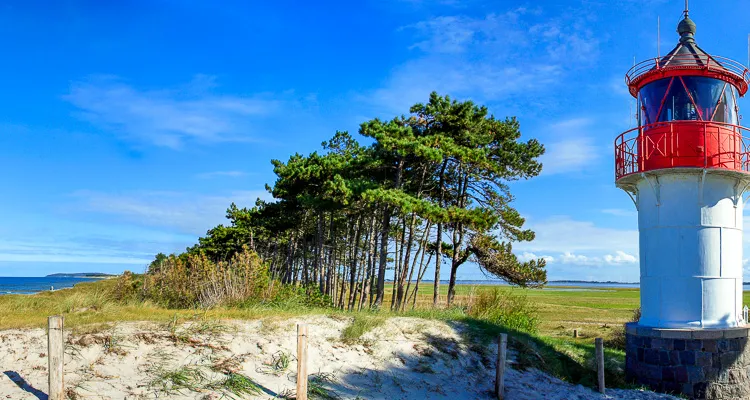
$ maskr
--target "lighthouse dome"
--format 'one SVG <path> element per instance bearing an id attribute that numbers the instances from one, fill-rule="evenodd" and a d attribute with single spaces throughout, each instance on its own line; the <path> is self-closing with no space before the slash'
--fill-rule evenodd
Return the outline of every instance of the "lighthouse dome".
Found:
<path id="1" fill-rule="evenodd" d="M 680 36 L 682 42 L 682 38 L 688 38 L 692 39 L 696 32 L 696 24 L 686 15 L 684 19 L 678 24 L 677 31 Z"/>

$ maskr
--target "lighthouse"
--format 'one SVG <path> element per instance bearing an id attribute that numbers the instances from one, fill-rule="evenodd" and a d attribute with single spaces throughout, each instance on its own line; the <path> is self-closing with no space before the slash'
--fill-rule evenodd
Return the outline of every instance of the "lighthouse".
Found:
<path id="1" fill-rule="evenodd" d="M 738 99 L 746 94 L 750 77 L 748 68 L 737 62 L 707 53 L 696 42 L 696 26 L 686 9 L 677 27 L 679 42 L 668 54 L 636 64 L 626 75 L 626 83 L 638 106 L 638 127 L 620 134 L 615 141 L 615 184 L 629 195 L 638 211 L 641 308 L 640 321 L 626 325 L 626 372 L 630 380 L 647 385 L 656 391 L 681 393 L 697 399 L 750 399 L 750 351 L 747 326 L 743 316 L 742 244 L 743 240 L 743 195 L 750 187 L 750 141 L 742 136 L 746 129 L 740 126 Z"/>

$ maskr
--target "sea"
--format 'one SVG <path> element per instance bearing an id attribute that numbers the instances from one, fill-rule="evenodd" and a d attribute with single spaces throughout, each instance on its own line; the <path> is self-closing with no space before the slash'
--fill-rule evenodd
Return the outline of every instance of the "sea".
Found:
<path id="1" fill-rule="evenodd" d="M 0 277 L 0 295 L 7 294 L 31 294 L 43 291 L 50 290 L 51 288 L 58 289 L 71 288 L 77 283 L 93 281 L 94 279 L 88 278 L 60 277 Z"/>

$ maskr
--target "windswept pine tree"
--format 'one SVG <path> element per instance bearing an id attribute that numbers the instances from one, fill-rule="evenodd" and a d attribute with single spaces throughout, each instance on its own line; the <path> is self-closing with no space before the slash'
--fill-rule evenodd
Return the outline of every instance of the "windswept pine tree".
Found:
<path id="1" fill-rule="evenodd" d="M 346 132 L 338 132 L 317 151 L 307 155 L 295 154 L 286 161 L 272 160 L 277 180 L 268 189 L 276 201 L 259 201 L 251 208 L 239 208 L 233 203 L 226 212 L 229 224 L 212 228 L 187 253 L 204 255 L 216 261 L 227 261 L 247 248 L 257 253 L 268 266 L 272 277 L 286 284 L 300 285 L 317 290 L 328 296 L 337 307 L 350 310 L 381 306 L 386 300 L 386 284 L 393 285 L 389 305 L 396 311 L 416 304 L 417 294 L 429 267 L 433 266 L 433 306 L 440 303 L 440 283 L 447 265 L 449 282 L 445 304 L 450 305 L 454 299 L 458 268 L 471 261 L 488 274 L 515 285 L 536 287 L 546 283 L 545 260 L 519 261 L 512 251 L 512 242 L 534 240 L 534 233 L 523 227 L 525 221 L 511 205 L 513 198 L 508 185 L 512 181 L 531 178 L 539 174 L 542 166 L 537 159 L 545 152 L 543 146 L 533 138 L 522 142 L 519 124 L 515 118 L 497 119 L 484 107 L 469 101 L 460 102 L 433 92 L 428 102 L 411 106 L 410 113 L 387 121 L 376 119 L 362 123 L 358 133 L 366 138 L 364 146 Z"/>

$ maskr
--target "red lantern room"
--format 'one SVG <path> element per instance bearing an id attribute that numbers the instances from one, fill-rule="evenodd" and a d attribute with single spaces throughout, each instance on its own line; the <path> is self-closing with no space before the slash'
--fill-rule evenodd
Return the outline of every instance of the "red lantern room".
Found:
<path id="1" fill-rule="evenodd" d="M 628 179 L 620 180 L 634 174 L 660 169 L 681 167 L 714 168 L 741 172 L 750 172 L 749 141 L 743 140 L 742 133 L 745 128 L 739 126 L 739 111 L 737 99 L 747 93 L 750 74 L 747 68 L 736 61 L 708 54 L 697 45 L 694 39 L 696 25 L 689 17 L 686 10 L 684 19 L 678 24 L 679 44 L 664 57 L 647 60 L 632 67 L 625 77 L 630 93 L 638 100 L 638 127 L 623 133 L 615 141 L 616 178 L 618 185 L 630 183 Z"/>

